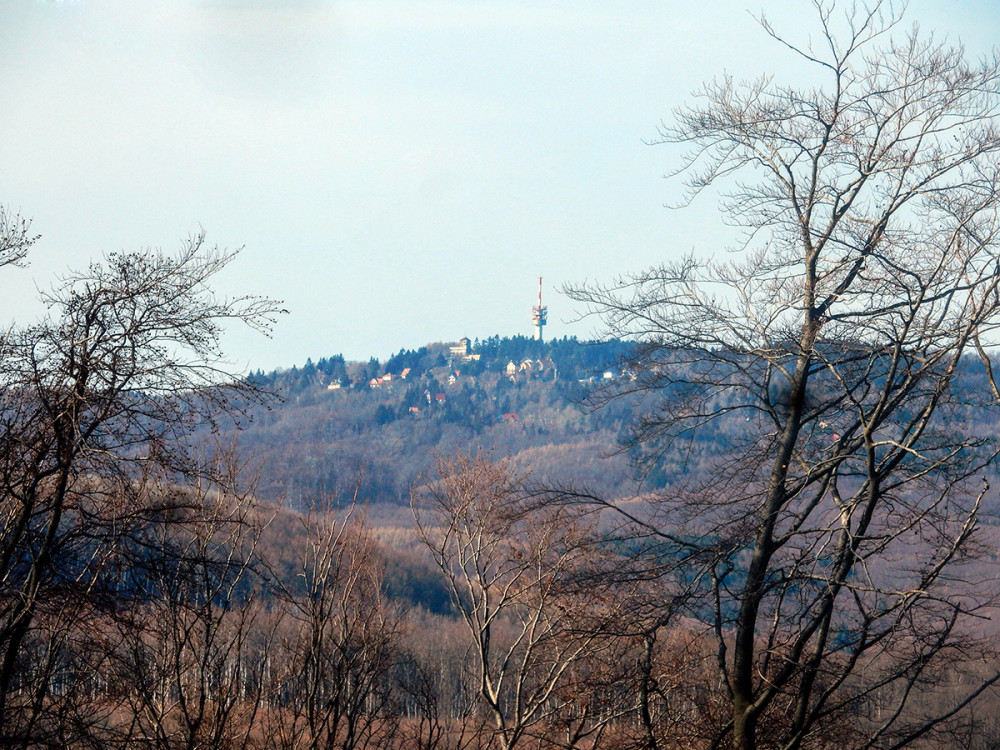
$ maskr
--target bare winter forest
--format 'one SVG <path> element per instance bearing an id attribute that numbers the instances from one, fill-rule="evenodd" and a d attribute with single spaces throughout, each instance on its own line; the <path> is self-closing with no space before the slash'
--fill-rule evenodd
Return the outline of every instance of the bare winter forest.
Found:
<path id="1" fill-rule="evenodd" d="M 1000 388 L 994 372 L 1000 313 L 1000 59 L 968 60 L 963 51 L 907 27 L 889 3 L 842 5 L 816 0 L 809 43 L 785 40 L 762 18 L 764 32 L 799 56 L 807 84 L 715 78 L 661 129 L 662 142 L 684 149 L 678 171 L 691 199 L 720 200 L 721 220 L 746 231 L 737 250 L 711 258 L 695 257 L 565 292 L 607 332 L 599 344 L 500 337 L 403 351 L 386 362 L 348 363 L 338 356 L 279 372 L 241 377 L 229 369 L 220 344 L 225 325 L 237 320 L 266 334 L 283 310 L 267 297 L 222 298 L 213 292 L 215 276 L 237 257 L 192 236 L 179 253 L 117 253 L 61 281 L 47 296 L 48 318 L 5 331 L 0 348 L 0 746 L 15 748 L 421 748 L 427 750 L 754 748 L 988 748 L 1000 746 L 997 473 Z M 37 238 L 27 217 L 0 210 L 0 266 L 26 263 Z"/>

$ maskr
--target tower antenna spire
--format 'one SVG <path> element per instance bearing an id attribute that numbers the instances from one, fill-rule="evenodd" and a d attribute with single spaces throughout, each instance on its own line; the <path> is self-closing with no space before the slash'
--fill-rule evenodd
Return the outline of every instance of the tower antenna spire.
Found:
<path id="1" fill-rule="evenodd" d="M 540 275 L 539 280 L 538 303 L 532 310 L 532 323 L 535 329 L 534 334 L 534 339 L 538 341 L 543 341 L 543 328 L 546 324 L 547 320 L 547 307 L 542 305 L 542 278 Z"/>

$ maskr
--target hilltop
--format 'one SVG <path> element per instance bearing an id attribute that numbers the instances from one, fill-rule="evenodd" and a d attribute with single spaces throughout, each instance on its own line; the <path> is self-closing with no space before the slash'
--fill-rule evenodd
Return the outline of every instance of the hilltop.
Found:
<path id="1" fill-rule="evenodd" d="M 570 337 L 543 342 L 521 336 L 429 344 L 412 350 L 404 349 L 384 361 L 350 362 L 336 354 L 287 369 L 251 375 L 254 382 L 280 395 L 269 407 L 254 409 L 251 420 L 238 434 L 239 447 L 259 473 L 258 495 L 296 508 L 317 497 L 349 498 L 363 475 L 362 494 L 371 502 L 407 503 L 411 485 L 434 468 L 435 452 L 482 449 L 496 457 L 510 457 L 514 469 L 546 482 L 589 487 L 614 496 L 635 490 L 627 458 L 615 450 L 616 438 L 630 417 L 624 404 L 595 411 L 585 403 L 592 390 L 623 376 L 618 366 L 632 346 L 624 341 L 582 342 Z"/>

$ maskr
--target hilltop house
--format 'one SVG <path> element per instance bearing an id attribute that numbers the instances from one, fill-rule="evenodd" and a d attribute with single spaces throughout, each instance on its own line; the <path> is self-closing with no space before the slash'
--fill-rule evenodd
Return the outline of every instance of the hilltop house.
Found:
<path id="1" fill-rule="evenodd" d="M 462 337 L 456 344 L 449 347 L 449 353 L 453 359 L 460 359 L 464 361 L 480 360 L 481 355 L 477 353 L 474 354 L 470 352 L 470 340 L 466 337 Z"/>

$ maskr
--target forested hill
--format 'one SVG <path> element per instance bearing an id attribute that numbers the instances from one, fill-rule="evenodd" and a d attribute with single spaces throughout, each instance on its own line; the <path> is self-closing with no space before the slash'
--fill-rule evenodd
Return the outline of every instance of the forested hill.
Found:
<path id="1" fill-rule="evenodd" d="M 252 374 L 254 380 L 280 396 L 267 407 L 255 409 L 251 419 L 235 437 L 254 470 L 259 472 L 258 496 L 296 509 L 317 498 L 348 500 L 362 478 L 361 495 L 370 502 L 407 503 L 411 486 L 422 476 L 433 475 L 436 455 L 483 450 L 495 458 L 510 458 L 513 468 L 542 482 L 592 490 L 611 498 L 664 486 L 672 477 L 699 472 L 728 450 L 743 430 L 743 413 L 701 427 L 686 450 L 663 451 L 651 466 L 645 466 L 641 485 L 630 457 L 619 446 L 637 415 L 648 411 L 663 393 L 654 388 L 592 408 L 591 396 L 608 388 L 630 390 L 632 374 L 622 363 L 632 354 L 632 343 L 616 340 L 598 343 L 566 338 L 543 342 L 523 337 L 492 337 L 462 346 L 458 342 L 436 343 L 400 352 L 385 361 L 347 362 L 339 354 L 285 370 Z M 962 374 L 968 394 L 986 392 L 980 375 Z M 964 420 L 994 420 L 994 409 L 977 409 L 959 417 Z"/>
<path id="2" fill-rule="evenodd" d="M 615 454 L 616 438 L 630 416 L 624 403 L 593 411 L 580 404 L 586 395 L 601 385 L 623 377 L 616 363 L 629 353 L 630 344 L 620 341 L 596 343 L 567 338 L 541 342 L 521 336 L 506 338 L 495 336 L 482 340 L 428 344 L 414 350 L 402 350 L 385 361 L 349 362 L 338 354 L 286 370 L 251 375 L 256 382 L 281 395 L 279 401 L 257 411 L 238 437 L 242 452 L 260 472 L 258 495 L 296 507 L 317 496 L 348 498 L 363 475 L 362 494 L 373 502 L 408 502 L 410 487 L 420 476 L 434 473 L 435 454 L 482 449 L 497 457 L 510 457 L 516 470 L 545 481 L 589 487 L 610 494 L 625 494 L 636 488 L 626 457 Z"/>

